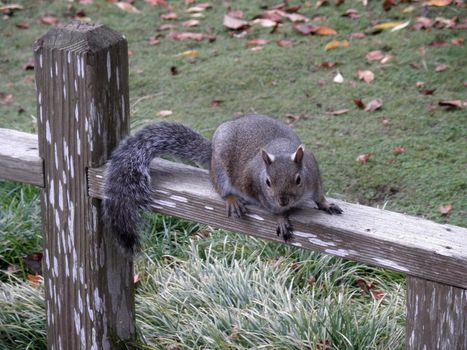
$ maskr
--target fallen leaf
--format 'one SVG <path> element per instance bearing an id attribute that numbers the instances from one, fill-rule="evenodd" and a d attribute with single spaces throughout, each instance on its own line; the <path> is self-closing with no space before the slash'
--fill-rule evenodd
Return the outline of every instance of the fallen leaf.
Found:
<path id="1" fill-rule="evenodd" d="M 191 7 L 186 10 L 189 13 L 199 13 L 204 11 L 212 7 L 212 5 L 208 3 L 200 3 L 195 6 Z"/>
<path id="2" fill-rule="evenodd" d="M 171 66 L 170 69 L 171 75 L 173 75 L 174 76 L 179 74 L 178 68 L 175 66 Z"/>
<path id="3" fill-rule="evenodd" d="M 326 61 L 322 63 L 321 62 L 320 67 L 325 68 L 331 68 L 337 65 L 337 63 L 336 62 Z"/>
<path id="4" fill-rule="evenodd" d="M 153 36 L 148 39 L 148 44 L 152 46 L 154 45 L 158 45 L 161 41 L 159 37 L 157 36 Z"/>
<path id="5" fill-rule="evenodd" d="M 385 295 L 384 291 L 378 290 L 372 290 L 374 289 L 370 290 L 370 292 L 374 299 L 380 299 Z"/>
<path id="6" fill-rule="evenodd" d="M 178 15 L 174 12 L 167 12 L 169 13 L 160 14 L 160 18 L 166 20 L 174 20 L 178 18 Z"/>
<path id="7" fill-rule="evenodd" d="M 128 50 L 128 56 L 131 57 L 134 55 L 133 51 L 132 50 Z"/>
<path id="8" fill-rule="evenodd" d="M 464 38 L 453 38 L 452 40 L 451 38 L 451 43 L 454 45 L 462 45 L 464 41 Z"/>
<path id="9" fill-rule="evenodd" d="M 384 11 L 389 11 L 392 7 L 396 5 L 396 4 L 395 0 L 384 0 L 383 3 L 383 7 Z"/>
<path id="10" fill-rule="evenodd" d="M 446 64 L 438 64 L 435 69 L 436 72 L 441 72 L 445 71 L 448 67 Z"/>
<path id="11" fill-rule="evenodd" d="M 13 104 L 14 99 L 12 94 L 8 94 L 0 92 L 0 96 L 1 100 L 0 99 L 0 104 L 8 106 Z"/>
<path id="12" fill-rule="evenodd" d="M 294 26 L 293 24 L 293 29 L 303 35 L 307 35 L 315 33 L 319 27 L 313 25 L 303 24 L 295 24 Z"/>
<path id="13" fill-rule="evenodd" d="M 401 154 L 405 152 L 405 148 L 401 146 L 397 146 L 393 148 L 392 153 L 396 155 L 397 155 Z"/>
<path id="14" fill-rule="evenodd" d="M 439 207 L 439 211 L 441 214 L 441 215 L 445 216 L 449 215 L 452 209 L 453 209 L 453 205 L 451 204 L 446 204 L 448 205 L 443 205 Z"/>
<path id="15" fill-rule="evenodd" d="M 34 70 L 35 64 L 34 60 L 35 59 L 31 58 L 23 65 L 23 70 Z"/>
<path id="16" fill-rule="evenodd" d="M 425 5 L 431 6 L 435 6 L 439 7 L 448 6 L 450 3 L 451 5 L 452 0 L 427 0 L 429 1 L 425 2 Z"/>
<path id="17" fill-rule="evenodd" d="M 339 83 L 340 84 L 344 82 L 344 78 L 340 72 L 339 71 L 333 79 L 334 84 L 335 83 Z"/>
<path id="18" fill-rule="evenodd" d="M 341 109 L 334 111 L 330 112 L 326 112 L 326 114 L 334 116 L 341 115 L 349 112 L 351 110 L 349 109 Z"/>
<path id="19" fill-rule="evenodd" d="M 133 282 L 134 284 L 138 284 L 140 281 L 140 279 L 139 274 L 134 274 L 133 278 Z"/>
<path id="20" fill-rule="evenodd" d="M 373 72 L 369 70 L 361 71 L 359 70 L 357 74 L 359 80 L 363 80 L 364 81 L 367 83 L 371 83 L 374 79 L 374 74 Z"/>
<path id="21" fill-rule="evenodd" d="M 439 106 L 444 107 L 448 110 L 452 110 L 461 109 L 466 105 L 466 102 L 463 103 L 461 100 L 446 100 L 442 101 L 439 101 L 438 104 Z"/>
<path id="22" fill-rule="evenodd" d="M 17 4 L 7 4 L 3 5 L 3 3 L 0 7 L 0 13 L 7 15 L 9 15 L 15 11 L 22 10 L 25 8 L 21 5 Z"/>
<path id="23" fill-rule="evenodd" d="M 366 37 L 367 35 L 365 33 L 361 32 L 353 32 L 355 33 L 351 33 L 349 37 L 352 39 L 362 39 Z"/>
<path id="24" fill-rule="evenodd" d="M 383 59 L 385 55 L 384 54 L 383 52 L 379 50 L 374 50 L 376 51 L 369 51 L 371 52 L 367 53 L 366 58 L 368 61 L 372 61 L 377 60 L 379 61 Z"/>
<path id="25" fill-rule="evenodd" d="M 337 33 L 335 30 L 329 27 L 323 26 L 319 26 L 321 27 L 318 27 L 314 33 L 314 34 L 322 36 L 336 35 Z"/>
<path id="26" fill-rule="evenodd" d="M 162 117 L 164 118 L 169 116 L 173 114 L 174 113 L 170 110 L 162 110 L 157 113 L 157 116 Z"/>
<path id="27" fill-rule="evenodd" d="M 182 51 L 181 56 L 183 56 L 189 58 L 194 58 L 199 56 L 199 51 L 195 50 L 188 50 L 183 52 Z"/>
<path id="28" fill-rule="evenodd" d="M 454 17 L 450 19 L 448 18 L 437 17 L 435 18 L 434 27 L 441 29 L 445 29 L 454 28 L 456 27 L 457 20 L 457 17 Z"/>
<path id="29" fill-rule="evenodd" d="M 193 19 L 191 20 L 189 20 L 182 22 L 182 26 L 185 27 L 193 27 L 199 25 L 199 20 Z"/>
<path id="30" fill-rule="evenodd" d="M 413 6 L 409 6 L 405 8 L 404 8 L 399 12 L 404 13 L 410 13 L 414 11 L 415 9 L 415 7 Z"/>
<path id="31" fill-rule="evenodd" d="M 40 285 L 42 281 L 42 277 L 39 275 L 28 274 L 27 277 L 28 282 L 29 280 L 30 285 L 35 286 L 36 286 Z"/>
<path id="32" fill-rule="evenodd" d="M 410 24 L 410 20 L 409 20 L 405 22 L 400 24 L 401 25 L 396 26 L 391 29 L 391 32 L 395 32 L 401 30 L 405 28 Z"/>
<path id="33" fill-rule="evenodd" d="M 359 12 L 355 9 L 349 9 L 345 11 L 341 16 L 346 17 L 353 18 L 351 19 L 356 19 L 360 17 Z"/>
<path id="34" fill-rule="evenodd" d="M 386 23 L 381 23 L 373 26 L 373 29 L 378 30 L 385 30 L 395 28 L 402 25 L 406 23 L 407 22 L 384 22 Z"/>
<path id="35" fill-rule="evenodd" d="M 169 7 L 168 6 L 168 4 L 166 0 L 145 0 L 145 2 L 153 6 Z"/>
<path id="36" fill-rule="evenodd" d="M 166 36 L 169 38 L 173 40 L 180 41 L 188 40 L 201 41 L 205 39 L 206 37 L 203 33 L 185 32 L 177 32 L 173 31 L 175 32 L 171 32 Z"/>
<path id="37" fill-rule="evenodd" d="M 278 46 L 285 48 L 289 48 L 293 47 L 293 41 L 285 39 L 281 39 L 276 42 Z"/>
<path id="38" fill-rule="evenodd" d="M 447 46 L 448 44 L 448 42 L 444 41 L 434 41 L 430 43 L 429 46 L 434 47 L 440 47 Z"/>
<path id="39" fill-rule="evenodd" d="M 282 11 L 278 11 L 279 15 L 282 17 L 286 18 L 290 21 L 294 23 L 299 22 L 306 22 L 310 20 L 305 16 L 301 15 L 302 14 L 292 13 L 290 14 Z"/>
<path id="40" fill-rule="evenodd" d="M 211 107 L 216 108 L 214 107 L 218 107 L 222 104 L 221 103 L 225 102 L 222 100 L 212 100 L 209 105 Z"/>
<path id="41" fill-rule="evenodd" d="M 437 89 L 421 89 L 423 90 L 419 90 L 418 92 L 423 95 L 433 95 L 436 90 Z"/>
<path id="42" fill-rule="evenodd" d="M 291 264 L 291 269 L 296 272 L 297 271 L 299 271 L 303 266 L 304 265 L 300 262 L 299 262 L 296 261 Z"/>
<path id="43" fill-rule="evenodd" d="M 278 24 L 278 22 L 273 21 L 269 19 L 257 18 L 252 21 L 253 24 L 258 24 L 262 26 L 263 27 L 267 28 L 276 27 Z"/>
<path id="44" fill-rule="evenodd" d="M 41 23 L 48 25 L 56 25 L 59 21 L 58 17 L 54 16 L 56 15 L 48 14 L 50 15 L 45 15 L 40 18 Z"/>
<path id="45" fill-rule="evenodd" d="M 353 100 L 354 104 L 358 107 L 357 108 L 361 109 L 365 109 L 365 105 L 362 100 L 363 99 L 355 99 Z"/>
<path id="46" fill-rule="evenodd" d="M 27 29 L 29 28 L 29 24 L 27 22 L 23 21 L 19 22 L 17 22 L 16 25 L 17 28 L 20 29 Z"/>
<path id="47" fill-rule="evenodd" d="M 177 28 L 177 25 L 170 23 L 165 23 L 167 24 L 163 24 L 159 26 L 159 31 L 172 30 Z"/>
<path id="48" fill-rule="evenodd" d="M 233 17 L 226 15 L 225 14 L 223 21 L 223 25 L 229 29 L 237 30 L 244 29 L 248 27 L 249 27 L 249 23 L 247 21 Z"/>
<path id="49" fill-rule="evenodd" d="M 366 163 L 368 162 L 370 158 L 373 154 L 374 153 L 370 152 L 365 154 L 360 154 L 356 159 L 356 161 L 362 163 Z"/>
<path id="50" fill-rule="evenodd" d="M 384 64 L 390 61 L 394 58 L 394 56 L 390 54 L 385 54 L 385 56 L 381 59 L 380 63 Z"/>
<path id="51" fill-rule="evenodd" d="M 228 16 L 240 19 L 244 18 L 244 14 L 243 11 L 239 10 L 229 10 L 227 14 Z"/>
<path id="52" fill-rule="evenodd" d="M 382 122 L 382 124 L 386 126 L 390 125 L 391 122 L 389 118 L 385 117 L 383 117 Z"/>
<path id="53" fill-rule="evenodd" d="M 248 40 L 246 44 L 248 46 L 259 46 L 268 44 L 270 42 L 269 40 L 261 39 L 250 39 L 252 40 Z"/>
<path id="54" fill-rule="evenodd" d="M 364 110 L 368 112 L 372 112 L 381 108 L 383 104 L 382 100 L 380 99 L 375 99 L 371 101 L 366 105 L 366 106 Z"/>
<path id="55" fill-rule="evenodd" d="M 308 284 L 311 286 L 315 284 L 316 282 L 316 277 L 314 275 L 310 275 L 307 280 Z"/>
<path id="56" fill-rule="evenodd" d="M 349 46 L 349 42 L 346 40 L 341 41 L 335 40 L 333 40 L 331 41 L 325 45 L 325 50 L 329 50 L 334 49 L 339 47 L 343 47 L 345 48 Z"/>
<path id="57" fill-rule="evenodd" d="M 129 3 L 125 2 L 116 2 L 115 5 L 122 10 L 131 13 L 140 13 L 140 10 L 139 10 L 135 7 Z"/>

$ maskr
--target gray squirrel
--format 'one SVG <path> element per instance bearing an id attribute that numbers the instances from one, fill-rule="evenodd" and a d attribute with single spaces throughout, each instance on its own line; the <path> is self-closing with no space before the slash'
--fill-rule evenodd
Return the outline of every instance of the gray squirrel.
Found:
<path id="1" fill-rule="evenodd" d="M 306 201 L 313 200 L 320 209 L 332 214 L 341 214 L 342 210 L 336 205 L 328 202 L 324 195 L 322 183 L 317 163 L 312 153 L 306 150 L 295 132 L 287 125 L 271 117 L 260 115 L 247 115 L 221 124 L 215 131 L 211 141 L 189 128 L 178 123 L 160 122 L 146 126 L 135 134 L 124 139 L 114 151 L 107 168 L 107 173 L 104 189 L 104 224 L 115 236 L 118 242 L 128 254 L 132 255 L 139 246 L 138 229 L 142 209 L 148 209 L 151 202 L 150 163 L 153 158 L 164 155 L 169 155 L 196 163 L 209 168 L 211 181 L 215 189 L 226 202 L 226 211 L 228 216 L 242 217 L 246 212 L 245 204 L 251 204 L 260 206 L 277 217 L 277 233 L 286 241 L 292 238 L 293 232 L 288 216 L 290 209 L 299 207 Z"/>

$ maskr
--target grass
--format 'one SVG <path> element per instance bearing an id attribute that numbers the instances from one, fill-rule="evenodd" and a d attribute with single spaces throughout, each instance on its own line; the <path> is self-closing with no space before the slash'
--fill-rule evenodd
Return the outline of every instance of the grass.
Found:
<path id="1" fill-rule="evenodd" d="M 255 27 L 243 38 L 232 38 L 221 23 L 228 4 L 213 0 L 211 9 L 204 11 L 199 27 L 189 30 L 217 36 L 214 42 L 173 41 L 165 39 L 157 46 L 149 46 L 146 39 L 159 33 L 156 29 L 163 23 L 158 14 L 168 11 L 137 0 L 135 4 L 142 12 L 133 14 L 122 11 L 110 2 L 95 0 L 93 5 L 56 1 L 17 1 L 24 9 L 0 20 L 0 93 L 0 127 L 35 132 L 35 102 L 33 72 L 22 67 L 32 55 L 32 43 L 50 28 L 39 21 L 41 15 L 54 13 L 63 23 L 70 20 L 70 13 L 82 9 L 95 22 L 105 24 L 127 36 L 132 55 L 130 59 L 130 94 L 133 129 L 161 119 L 156 113 L 161 110 L 172 110 L 171 120 L 181 121 L 209 136 L 218 124 L 238 114 L 254 112 L 274 115 L 286 121 L 289 114 L 300 117 L 292 126 L 318 158 L 328 194 L 345 200 L 425 217 L 438 222 L 467 226 L 467 131 L 464 110 L 429 109 L 441 100 L 465 99 L 467 70 L 465 45 L 451 45 L 451 39 L 465 38 L 465 30 L 445 29 L 387 31 L 360 39 L 349 39 L 349 33 L 366 31 L 374 21 L 413 21 L 425 11 L 417 1 L 413 12 L 401 13 L 404 3 L 384 12 L 379 1 L 369 1 L 368 6 L 348 1 L 338 8 L 333 4 L 317 8 L 307 2 L 289 1 L 304 5 L 300 13 L 309 16 L 326 16 L 324 24 L 337 30 L 336 40 L 348 39 L 351 45 L 347 48 L 325 51 L 324 46 L 331 37 L 300 36 L 287 21 L 275 34 L 265 28 Z M 332 349 L 400 349 L 404 341 L 404 281 L 401 275 L 312 253 L 223 232 L 179 220 L 148 215 L 149 226 L 145 231 L 145 255 L 137 262 L 141 280 L 138 290 L 138 322 L 141 340 L 146 348 L 234 348 L 325 348 L 326 342 Z M 27 270 L 21 257 L 40 250 L 40 227 L 37 189 L 0 181 L 0 269 L 19 272 L 0 276 L 0 347 L 7 349 L 44 349 L 43 319 L 32 315 L 43 315 L 43 297 L 26 280 Z M 450 7 L 428 8 L 429 17 L 458 18 L 460 23 L 467 17 L 466 8 Z M 271 6 L 272 2 L 239 0 L 231 4 L 232 8 L 243 10 L 247 19 L 259 14 L 262 6 Z M 384 100 L 382 110 L 365 112 L 356 108 L 353 102 L 356 98 Z M 355 285 L 359 279 L 377 283 L 377 288 L 384 291 L 384 299 L 376 299 Z M 389 63 L 367 62 L 364 55 L 373 50 L 382 50 L 395 56 Z M 177 24 L 190 18 L 183 1 L 170 1 L 179 18 Z M 273 41 L 258 52 L 246 47 L 247 40 L 258 38 Z M 376 73 L 371 85 L 357 80 L 356 72 L 366 68 Z M 339 16 L 351 6 L 359 11 L 360 19 L 354 20 Z M 434 95 L 420 95 L 416 82 L 425 82 L 425 88 L 436 89 Z M 273 42 L 285 38 L 294 41 L 293 48 L 281 48 Z M 368 163 L 355 162 L 357 155 L 373 152 Z M 453 204 L 451 215 L 441 216 L 439 206 Z M 319 66 L 324 61 L 338 62 L 337 66 L 327 70 Z M 191 59 L 180 54 L 188 50 L 197 50 L 198 56 Z M 332 81 L 338 70 L 344 77 L 344 83 L 337 84 Z M 349 108 L 347 114 L 332 116 L 326 112 Z M 397 156 L 392 153 L 394 146 L 402 146 L 407 151 Z M 28 22 L 30 28 L 22 31 L 15 26 L 20 21 Z M 2 103 L 5 94 L 13 94 L 13 104 Z M 446 71 L 435 72 L 438 63 L 448 64 Z M 218 108 L 209 107 L 212 100 L 222 100 Z M 441 47 L 429 46 L 433 41 L 449 43 Z M 310 276 L 317 278 L 313 286 L 307 282 Z M 177 67 L 178 75 L 171 75 L 171 67 Z M 199 232 L 209 238 L 194 239 Z"/>

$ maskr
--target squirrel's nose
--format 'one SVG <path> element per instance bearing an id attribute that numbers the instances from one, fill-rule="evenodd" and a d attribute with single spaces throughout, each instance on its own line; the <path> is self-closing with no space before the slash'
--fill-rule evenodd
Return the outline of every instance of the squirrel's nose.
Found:
<path id="1" fill-rule="evenodd" d="M 282 206 L 287 206 L 289 203 L 289 198 L 285 196 L 281 196 L 280 198 L 279 196 L 279 205 Z"/>

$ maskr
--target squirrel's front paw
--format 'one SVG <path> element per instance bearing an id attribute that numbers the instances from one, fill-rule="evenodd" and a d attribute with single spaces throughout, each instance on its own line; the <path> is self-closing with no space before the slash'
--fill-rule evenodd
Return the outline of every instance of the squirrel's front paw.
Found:
<path id="1" fill-rule="evenodd" d="M 318 205 L 318 209 L 321 210 L 325 211 L 330 214 L 332 215 L 335 214 L 342 214 L 343 212 L 343 210 L 337 205 L 333 203 L 330 203 L 326 201 L 323 203 L 317 203 Z"/>
<path id="2" fill-rule="evenodd" d="M 239 198 L 233 195 L 230 195 L 225 198 L 226 204 L 226 213 L 229 218 L 233 215 L 238 218 L 242 217 L 247 212 L 245 207 L 244 205 Z"/>
<path id="3" fill-rule="evenodd" d="M 283 217 L 278 219 L 278 225 L 276 231 L 277 235 L 283 237 L 284 241 L 289 241 L 293 236 L 293 230 L 290 222 L 288 218 Z"/>

